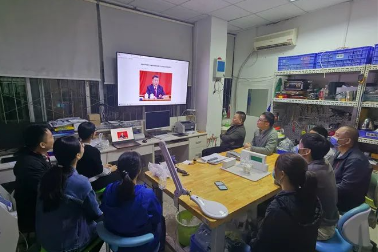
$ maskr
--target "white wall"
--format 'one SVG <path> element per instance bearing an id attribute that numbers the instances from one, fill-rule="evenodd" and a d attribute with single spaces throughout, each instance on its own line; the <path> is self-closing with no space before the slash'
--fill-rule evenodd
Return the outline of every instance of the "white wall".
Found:
<path id="1" fill-rule="evenodd" d="M 308 53 L 313 53 L 325 50 L 332 50 L 342 47 L 353 47 L 375 45 L 378 41 L 378 0 L 356 0 L 340 4 L 273 25 L 264 26 L 245 31 L 237 34 L 236 41 L 235 52 L 234 75 L 237 75 L 241 65 L 252 50 L 255 37 L 271 33 L 294 28 L 298 28 L 298 36 L 297 45 L 293 48 L 282 48 L 259 52 L 257 62 L 254 64 L 256 58 L 255 56 L 247 62 L 241 74 L 241 78 L 250 78 L 252 79 L 239 81 L 236 96 L 234 92 L 233 95 L 236 100 L 236 109 L 246 111 L 248 89 L 257 86 L 264 87 L 268 86 L 273 87 L 275 80 L 272 76 L 277 69 L 277 65 L 278 57 Z M 250 141 L 256 128 L 256 120 L 251 117 L 247 117 L 246 126 L 247 134 L 246 141 Z M 349 15 L 350 19 L 348 28 Z"/>
<path id="2" fill-rule="evenodd" d="M 223 92 L 213 94 L 214 86 L 213 74 L 214 72 L 214 60 L 220 57 L 226 60 L 227 34 L 227 22 L 213 17 L 208 17 L 196 23 L 194 30 L 194 70 L 195 90 L 194 94 L 197 122 L 197 128 L 200 130 L 206 130 L 209 136 L 213 135 L 219 137 L 221 130 L 222 109 L 223 101 Z"/>

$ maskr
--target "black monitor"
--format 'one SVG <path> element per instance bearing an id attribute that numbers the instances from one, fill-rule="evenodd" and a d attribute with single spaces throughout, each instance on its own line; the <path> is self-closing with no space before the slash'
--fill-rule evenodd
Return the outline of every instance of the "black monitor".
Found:
<path id="1" fill-rule="evenodd" d="M 168 110 L 164 111 L 162 111 L 146 112 L 145 115 L 146 130 L 159 129 L 165 127 L 169 127 L 170 125 L 170 111 Z"/>

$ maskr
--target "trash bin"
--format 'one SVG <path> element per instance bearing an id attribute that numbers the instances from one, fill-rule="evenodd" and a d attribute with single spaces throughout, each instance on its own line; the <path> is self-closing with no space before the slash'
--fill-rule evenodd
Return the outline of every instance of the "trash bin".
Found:
<path id="1" fill-rule="evenodd" d="M 201 223 L 201 221 L 197 218 L 192 215 L 188 210 L 184 210 L 176 214 L 176 218 L 178 233 L 178 238 L 180 245 L 184 246 L 185 247 L 190 245 L 190 239 L 192 235 L 196 232 L 199 227 Z"/>

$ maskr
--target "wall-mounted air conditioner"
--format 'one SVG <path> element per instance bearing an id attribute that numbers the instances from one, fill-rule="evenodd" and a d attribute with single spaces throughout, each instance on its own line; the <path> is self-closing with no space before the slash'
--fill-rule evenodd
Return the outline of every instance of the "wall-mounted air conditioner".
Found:
<path id="1" fill-rule="evenodd" d="M 294 46 L 296 45 L 297 37 L 297 28 L 288 30 L 276 33 L 274 33 L 262 36 L 256 38 L 254 44 L 254 49 L 257 50 L 262 50 L 280 47 L 287 46 Z"/>

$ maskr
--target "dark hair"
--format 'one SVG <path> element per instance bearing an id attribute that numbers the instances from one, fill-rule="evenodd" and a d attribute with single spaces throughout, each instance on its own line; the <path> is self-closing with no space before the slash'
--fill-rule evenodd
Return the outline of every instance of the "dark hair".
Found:
<path id="1" fill-rule="evenodd" d="M 159 77 L 158 75 L 154 75 L 153 74 L 152 79 L 156 78 L 160 78 Z"/>
<path id="2" fill-rule="evenodd" d="M 238 114 L 243 124 L 245 122 L 246 118 L 246 114 L 242 111 L 237 111 L 236 114 Z"/>
<path id="3" fill-rule="evenodd" d="M 96 130 L 96 126 L 91 122 L 84 122 L 80 124 L 78 128 L 78 134 L 81 140 L 86 140 L 91 137 L 91 136 Z"/>
<path id="4" fill-rule="evenodd" d="M 275 118 L 273 114 L 270 112 L 263 112 L 262 115 L 264 115 L 267 121 L 269 122 L 271 128 L 274 124 Z"/>
<path id="5" fill-rule="evenodd" d="M 307 148 L 311 150 L 311 155 L 313 160 L 319 160 L 323 159 L 325 155 L 329 152 L 330 148 L 330 142 L 322 135 L 318 133 L 306 133 L 300 139 L 304 148 Z"/>
<path id="6" fill-rule="evenodd" d="M 23 132 L 25 147 L 31 150 L 35 150 L 39 145 L 40 143 L 44 141 L 46 136 L 46 132 L 49 130 L 47 125 L 43 125 L 37 124 L 36 125 L 32 125 L 25 129 L 24 134 Z"/>
<path id="7" fill-rule="evenodd" d="M 135 197 L 134 186 L 133 180 L 138 176 L 142 168 L 141 163 L 141 157 L 139 153 L 134 151 L 132 152 L 126 152 L 121 155 L 118 160 L 118 172 L 120 172 L 123 179 L 120 185 L 118 185 L 117 192 L 117 199 L 121 202 L 133 199 Z"/>
<path id="8" fill-rule="evenodd" d="M 313 131 L 314 131 L 323 136 L 327 139 L 328 137 L 328 132 L 323 126 L 319 125 L 314 127 L 310 130 Z"/>
<path id="9" fill-rule="evenodd" d="M 57 165 L 48 170 L 44 175 L 41 180 L 40 185 L 40 198 L 43 203 L 43 211 L 46 212 L 52 211 L 58 208 L 61 200 L 63 196 L 63 192 L 67 178 L 73 171 L 72 164 L 77 155 L 81 150 L 81 145 L 77 138 L 73 136 L 69 136 L 63 137 L 55 141 L 53 149 L 55 156 L 57 160 Z"/>
<path id="10" fill-rule="evenodd" d="M 345 128 L 346 130 L 346 134 L 351 140 L 354 146 L 357 142 L 358 144 L 359 133 L 357 129 L 353 127 L 349 126 L 344 126 L 340 128 Z"/>
<path id="11" fill-rule="evenodd" d="M 308 167 L 307 162 L 300 155 L 292 153 L 287 153 L 279 156 L 275 163 L 275 167 L 279 170 L 284 172 L 288 177 L 290 183 L 295 189 L 297 193 L 296 196 L 298 200 L 300 209 L 299 213 L 301 213 L 299 217 L 301 222 L 305 222 L 309 218 L 314 215 L 315 210 L 317 202 L 317 197 L 316 193 L 317 185 L 317 180 L 315 174 L 311 172 L 307 171 Z"/>

